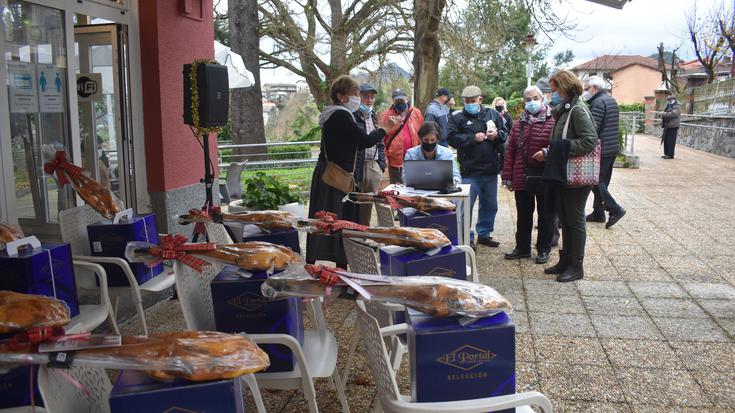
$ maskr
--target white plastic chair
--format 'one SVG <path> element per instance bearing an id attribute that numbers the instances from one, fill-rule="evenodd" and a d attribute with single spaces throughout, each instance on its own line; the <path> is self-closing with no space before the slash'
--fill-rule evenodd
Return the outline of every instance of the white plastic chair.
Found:
<path id="1" fill-rule="evenodd" d="M 456 401 L 423 403 L 411 402 L 410 397 L 401 395 L 399 391 L 394 373 L 385 347 L 384 336 L 406 333 L 409 327 L 404 324 L 381 329 L 376 319 L 365 310 L 363 303 L 358 301 L 357 306 L 357 319 L 359 327 L 363 334 L 368 361 L 368 365 L 377 387 L 377 397 L 376 401 L 380 406 L 376 406 L 376 410 L 381 409 L 390 413 L 414 412 L 419 413 L 435 412 L 452 413 L 478 413 L 515 408 L 517 413 L 533 413 L 531 406 L 539 407 L 543 413 L 553 413 L 552 403 L 542 394 L 538 392 L 529 392 L 486 398 Z"/>
<path id="2" fill-rule="evenodd" d="M 379 227 L 394 227 L 395 225 L 393 210 L 390 206 L 380 203 L 374 203 L 376 212 L 377 220 Z"/>
<path id="3" fill-rule="evenodd" d="M 112 386 L 105 370 L 101 368 L 97 368 L 74 366 L 68 369 L 58 369 L 41 366 L 38 375 L 38 381 L 39 389 L 44 401 L 45 408 L 47 413 L 68 413 L 75 412 L 106 413 L 110 412 L 108 399 Z"/>
<path id="4" fill-rule="evenodd" d="M 230 201 L 242 198 L 243 191 L 241 178 L 244 166 L 248 161 L 243 162 L 236 162 L 230 163 L 227 167 L 224 183 L 220 182 L 220 187 L 221 189 L 224 185 L 225 193 L 221 193 L 223 202 L 229 203 Z"/>
<path id="5" fill-rule="evenodd" d="M 377 256 L 377 248 L 357 240 L 351 239 L 344 239 L 343 242 L 345 252 L 350 269 L 350 271 L 363 274 L 371 274 L 380 275 L 380 269 Z M 401 311 L 405 311 L 405 307 L 401 305 L 382 303 L 368 303 L 368 309 L 369 313 L 378 320 L 381 328 L 393 325 L 393 312 Z M 395 370 L 399 370 L 403 355 L 407 353 L 407 348 L 396 336 L 388 338 L 387 343 L 390 347 L 391 363 Z M 361 337 L 359 329 L 356 329 L 351 339 L 348 353 L 342 373 L 342 382 L 347 384 L 353 358 L 359 341 Z"/>
<path id="6" fill-rule="evenodd" d="M 173 271 L 164 267 L 164 271 L 150 280 L 141 285 L 137 282 L 128 262 L 124 259 L 117 257 L 97 257 L 91 255 L 87 230 L 87 226 L 100 221 L 100 216 L 89 205 L 85 205 L 60 211 L 59 218 L 61 229 L 62 239 L 71 245 L 72 255 L 75 260 L 100 264 L 105 263 L 119 266 L 127 278 L 130 285 L 132 297 L 142 324 L 144 334 L 148 335 L 148 331 L 140 290 L 157 292 L 171 287 L 175 281 L 175 275 Z"/>
<path id="7" fill-rule="evenodd" d="M 119 334 L 119 330 L 117 325 L 115 316 L 110 299 L 108 289 L 106 273 L 103 267 L 98 264 L 75 260 L 73 261 L 75 277 L 79 277 L 79 274 L 88 271 L 94 274 L 99 282 L 100 304 L 86 304 L 80 305 L 80 314 L 70 320 L 70 323 L 64 327 L 65 331 L 69 334 L 92 331 L 108 319 L 115 334 Z"/>

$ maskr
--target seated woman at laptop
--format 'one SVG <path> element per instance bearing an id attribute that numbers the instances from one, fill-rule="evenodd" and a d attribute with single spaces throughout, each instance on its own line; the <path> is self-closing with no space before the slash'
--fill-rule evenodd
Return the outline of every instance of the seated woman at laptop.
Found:
<path id="1" fill-rule="evenodd" d="M 452 160 L 452 173 L 454 186 L 457 187 L 461 182 L 461 177 L 457 163 L 455 161 L 455 155 L 451 149 L 438 145 L 439 135 L 440 137 L 439 127 L 436 122 L 430 121 L 422 124 L 418 132 L 420 141 L 420 145 L 409 149 L 404 156 L 404 160 Z M 403 181 L 406 182 L 405 172 L 406 168 L 403 168 Z"/>

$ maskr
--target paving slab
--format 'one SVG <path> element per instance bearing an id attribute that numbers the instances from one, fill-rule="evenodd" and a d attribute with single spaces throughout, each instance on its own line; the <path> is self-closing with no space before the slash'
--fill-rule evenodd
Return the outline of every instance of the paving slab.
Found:
<path id="1" fill-rule="evenodd" d="M 591 316 L 598 315 L 618 315 L 641 316 L 645 315 L 643 308 L 635 297 L 608 297 L 584 296 L 583 298 L 585 306 Z"/>
<path id="2" fill-rule="evenodd" d="M 528 293 L 527 298 L 527 304 L 529 311 L 562 314 L 585 314 L 586 310 L 581 299 L 577 294 L 571 295 L 560 295 L 540 294 L 538 291 L 534 293 Z"/>
<path id="3" fill-rule="evenodd" d="M 625 413 L 632 412 L 630 406 L 624 403 L 594 402 L 566 400 L 555 400 L 553 401 L 555 412 L 580 413 Z"/>
<path id="4" fill-rule="evenodd" d="M 527 294 L 535 294 L 533 293 L 552 295 L 573 295 L 577 294 L 577 291 L 575 283 L 560 283 L 550 279 L 549 280 L 535 279 L 528 279 L 523 281 Z"/>
<path id="5" fill-rule="evenodd" d="M 620 367 L 657 368 L 682 369 L 686 367 L 674 349 L 666 341 L 644 340 L 618 339 L 603 339 L 601 342 L 607 356 L 613 366 Z"/>
<path id="6" fill-rule="evenodd" d="M 729 341 L 727 334 L 721 327 L 709 318 L 670 318 L 654 317 L 653 320 L 668 340 L 693 341 Z"/>
<path id="7" fill-rule="evenodd" d="M 538 335 L 534 337 L 534 344 L 538 363 L 567 364 L 578 365 L 580 364 L 609 366 L 610 364 L 605 355 L 605 353 L 597 338 L 583 337 L 564 337 Z"/>
<path id="8" fill-rule="evenodd" d="M 713 405 L 687 370 L 630 368 L 615 368 L 615 374 L 624 392 L 628 402 L 632 404 L 642 404 L 689 407 L 705 408 Z"/>
<path id="9" fill-rule="evenodd" d="M 652 297 L 666 298 L 677 297 L 687 297 L 687 293 L 676 283 L 672 282 L 629 282 L 628 284 L 635 295 L 641 298 Z"/>
<path id="10" fill-rule="evenodd" d="M 614 372 L 610 366 L 573 365 L 565 364 L 538 363 L 541 390 L 552 400 L 580 400 L 604 402 L 625 402 L 625 397 L 619 385 Z"/>
<path id="11" fill-rule="evenodd" d="M 618 297 L 633 297 L 632 290 L 622 281 L 592 281 L 584 279 L 578 282 L 578 288 L 582 296 L 595 296 Z"/>
<path id="12" fill-rule="evenodd" d="M 639 339 L 663 339 L 663 337 L 649 317 L 645 316 L 623 316 L 601 315 L 590 315 L 592 323 L 598 336 L 602 338 L 616 338 Z"/>
<path id="13" fill-rule="evenodd" d="M 677 317 L 686 318 L 709 317 L 702 309 L 695 300 L 683 298 L 641 298 L 640 301 L 648 314 L 655 317 Z"/>
<path id="14" fill-rule="evenodd" d="M 735 300 L 735 287 L 725 283 L 683 283 L 682 286 L 691 296 L 695 298 L 718 299 L 724 299 Z"/>
<path id="15" fill-rule="evenodd" d="M 704 392 L 715 406 L 728 407 L 735 411 L 735 382 L 733 379 L 733 371 L 726 372 L 707 370 L 698 370 L 691 373 L 695 380 L 701 385 Z"/>
<path id="16" fill-rule="evenodd" d="M 531 312 L 529 314 L 531 329 L 534 336 L 541 335 L 569 336 L 586 337 L 595 337 L 595 331 L 587 315 L 579 314 L 559 314 L 549 313 Z"/>

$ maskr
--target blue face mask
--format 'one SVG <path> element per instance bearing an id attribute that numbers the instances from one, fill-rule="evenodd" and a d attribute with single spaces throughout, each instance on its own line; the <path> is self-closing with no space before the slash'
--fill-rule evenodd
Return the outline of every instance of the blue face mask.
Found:
<path id="1" fill-rule="evenodd" d="M 480 112 L 480 104 L 476 103 L 469 103 L 464 105 L 464 110 L 469 114 L 474 115 Z"/>
<path id="2" fill-rule="evenodd" d="M 536 114 L 541 110 L 542 104 L 540 100 L 533 100 L 525 103 L 525 108 L 529 113 Z"/>
<path id="3" fill-rule="evenodd" d="M 364 113 L 364 114 L 368 114 L 371 113 L 372 109 L 372 107 L 361 103 L 360 106 L 360 111 Z"/>
<path id="4" fill-rule="evenodd" d="M 399 112 L 402 112 L 406 110 L 408 106 L 407 103 L 397 103 L 399 104 L 394 104 L 394 108 Z"/>
<path id="5" fill-rule="evenodd" d="M 551 104 L 555 106 L 556 106 L 561 103 L 561 98 L 558 92 L 553 92 L 552 95 L 551 100 Z"/>

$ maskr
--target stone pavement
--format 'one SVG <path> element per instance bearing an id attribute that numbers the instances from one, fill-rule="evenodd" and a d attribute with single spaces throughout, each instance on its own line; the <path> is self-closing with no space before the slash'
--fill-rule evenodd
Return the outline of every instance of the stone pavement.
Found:
<path id="1" fill-rule="evenodd" d="M 494 237 L 503 243 L 496 249 L 479 246 L 478 259 L 482 282 L 492 286 L 512 300 L 517 331 L 517 391 L 539 390 L 552 400 L 558 412 L 665 412 L 682 411 L 735 412 L 735 213 L 735 160 L 679 146 L 676 160 L 661 160 L 658 138 L 637 136 L 636 145 L 642 162 L 639 170 L 615 169 L 610 192 L 629 213 L 615 226 L 607 231 L 602 224 L 589 224 L 584 280 L 569 284 L 558 284 L 531 260 L 505 261 L 501 255 L 513 248 L 515 213 L 513 194 L 501 188 L 499 195 L 500 206 Z M 348 385 L 348 396 L 352 412 L 366 412 L 373 402 L 375 391 L 363 357 L 357 356 Z M 354 330 L 352 303 L 334 302 L 328 309 L 328 322 L 345 352 Z M 176 301 L 168 301 L 148 311 L 151 331 L 172 330 L 184 328 Z M 263 391 L 269 412 L 306 412 L 301 392 Z M 339 409 L 335 394 L 323 379 L 316 384 L 321 412 L 335 412 Z M 404 394 L 408 392 L 408 362 L 405 358 L 398 380 Z M 136 321 L 122 329 L 136 333 Z"/>

